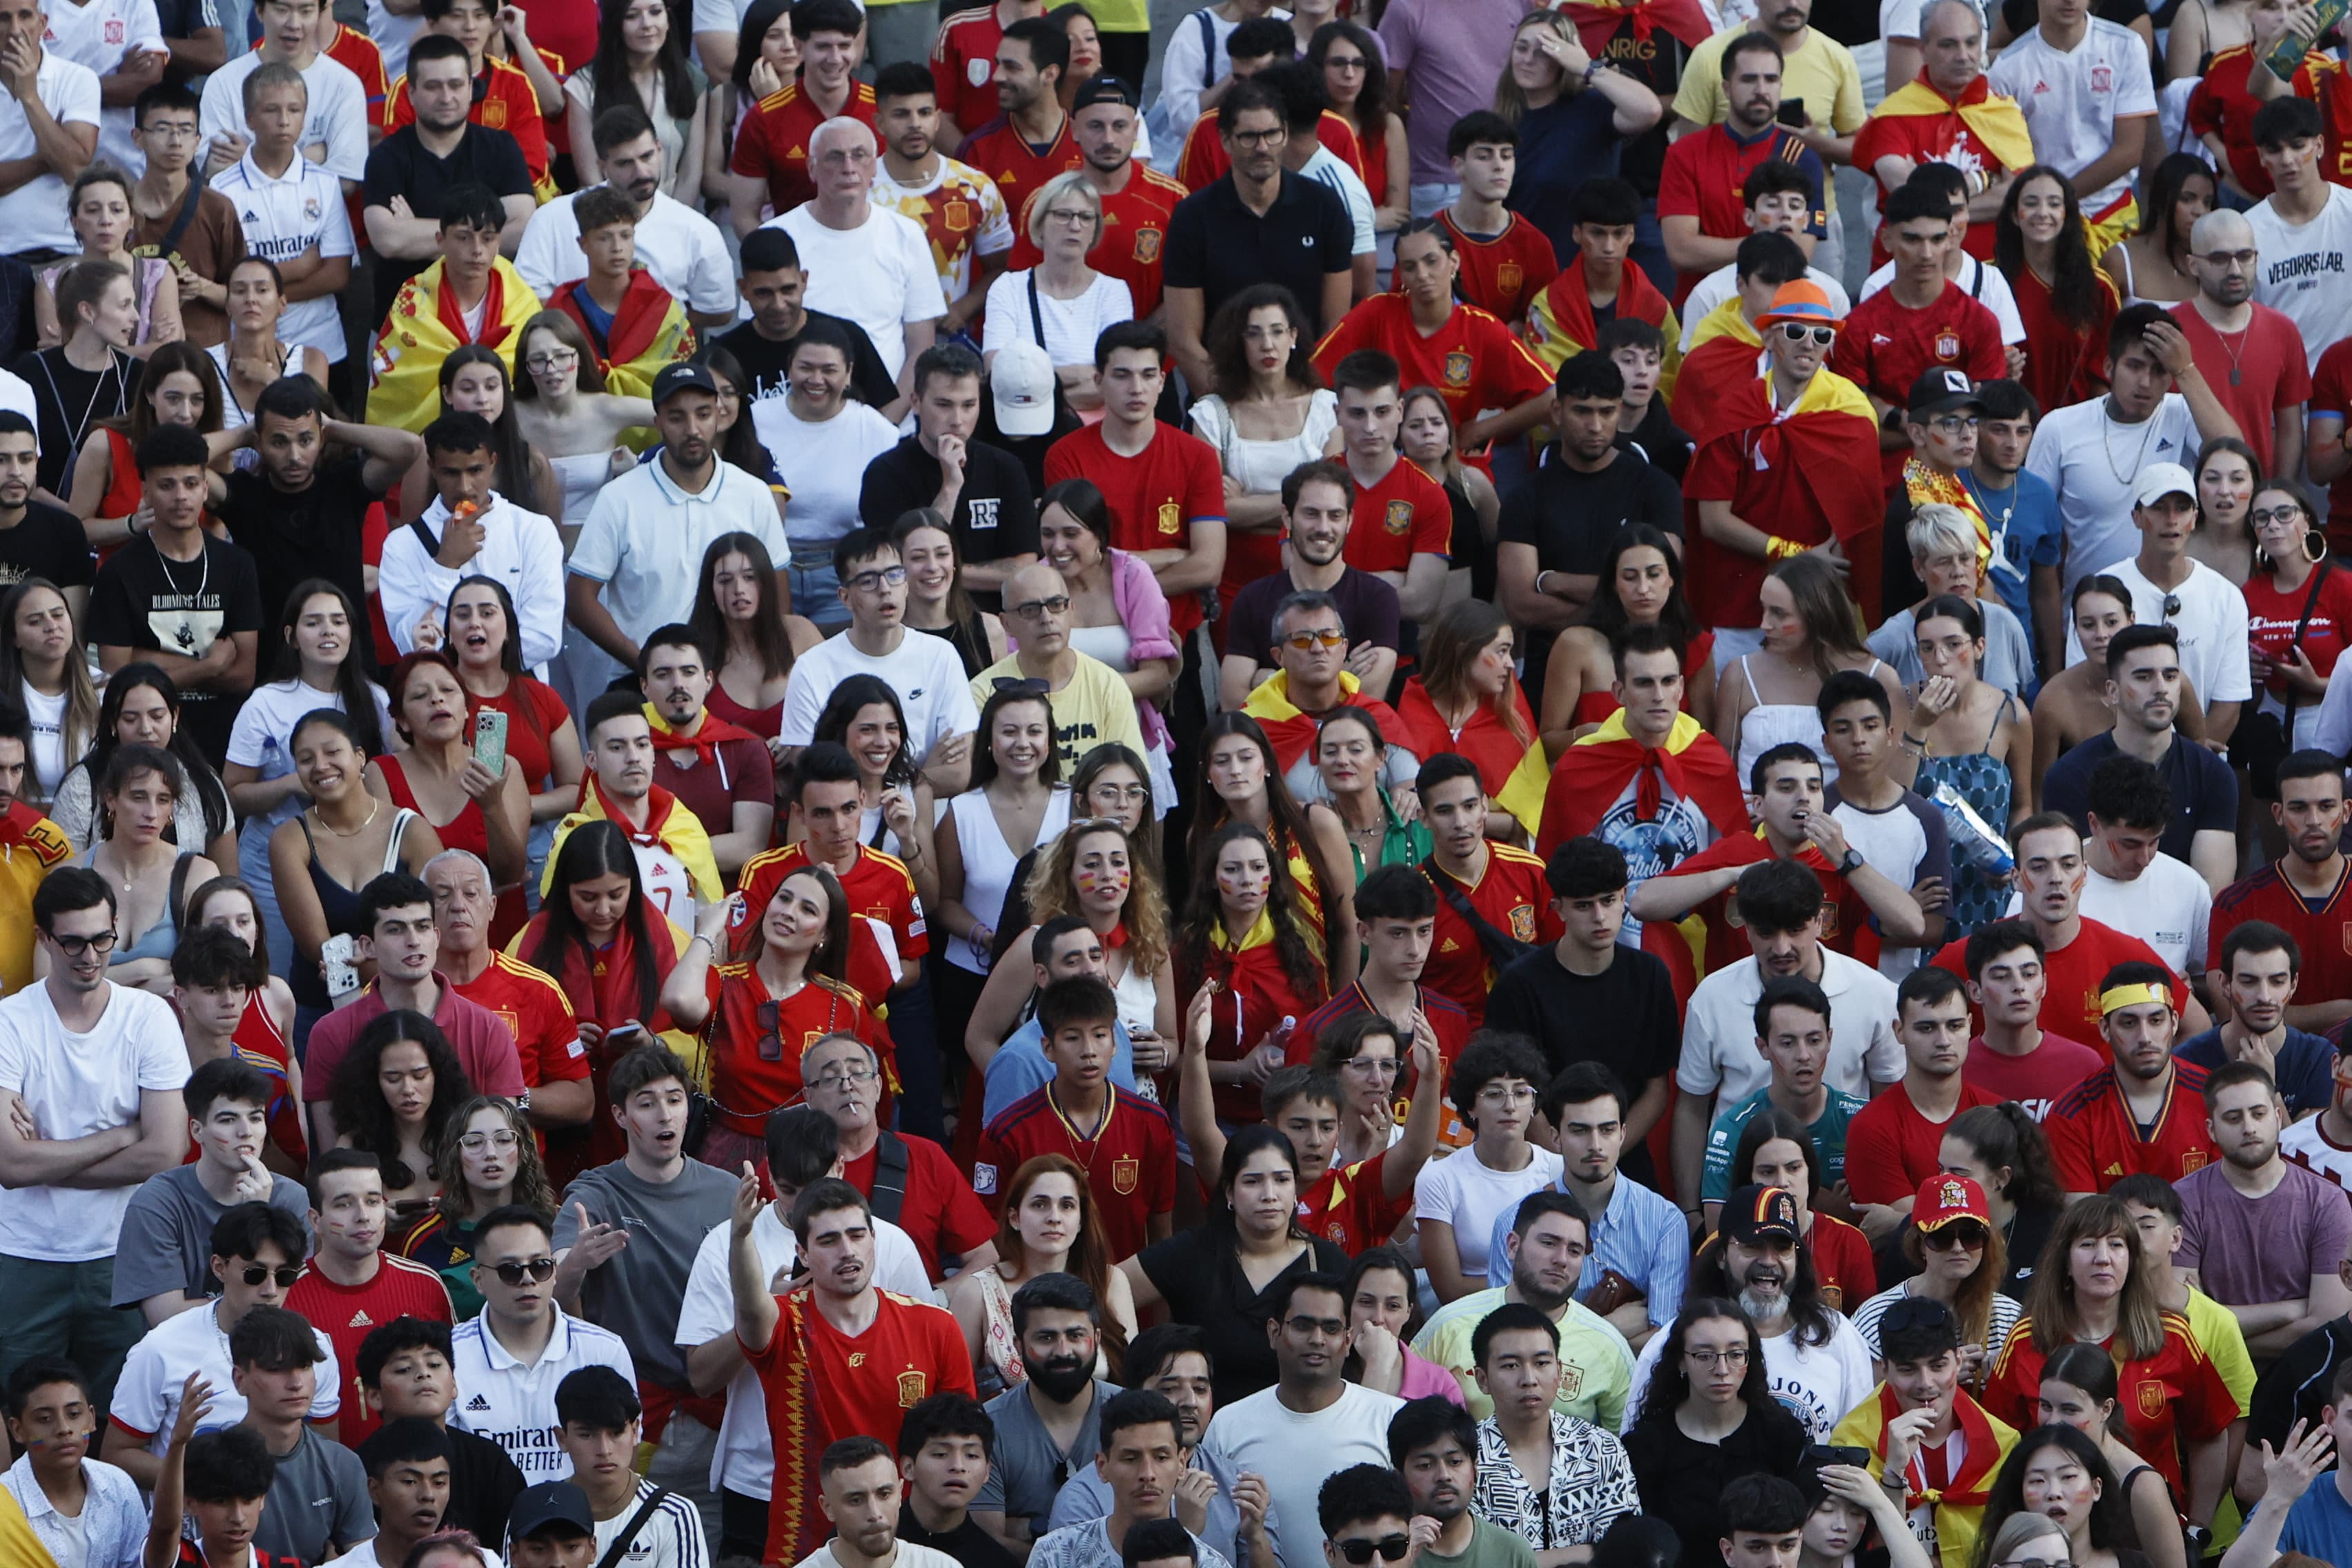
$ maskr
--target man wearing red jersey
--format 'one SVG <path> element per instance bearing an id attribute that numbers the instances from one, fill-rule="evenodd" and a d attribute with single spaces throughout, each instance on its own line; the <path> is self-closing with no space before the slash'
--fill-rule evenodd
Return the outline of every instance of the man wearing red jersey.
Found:
<path id="1" fill-rule="evenodd" d="M 1096 343 L 1096 360 L 1104 403 L 1104 418 L 1057 440 L 1046 454 L 1043 477 L 1049 487 L 1070 478 L 1086 478 L 1097 485 L 1110 507 L 1112 545 L 1135 553 L 1150 567 L 1170 603 L 1171 628 L 1186 650 L 1187 684 L 1197 690 L 1197 647 L 1190 635 L 1202 621 L 1202 591 L 1214 587 L 1223 571 L 1226 542 L 1224 482 L 1217 454 L 1202 439 L 1157 421 L 1155 411 L 1164 385 L 1165 331 L 1156 324 L 1129 321 L 1105 330 Z"/>
<path id="2" fill-rule="evenodd" d="M 2021 914 L 2042 944 L 2046 990 L 2037 1019 L 2041 1029 L 2063 1038 L 2088 1042 L 2097 1037 L 2104 1016 L 2099 1002 L 2103 978 L 2116 964 L 2135 961 L 2160 965 L 2159 956 L 2146 942 L 2080 914 L 2080 898 L 2087 878 L 2082 834 L 2070 816 L 2047 811 L 2017 825 L 2011 836 Z M 2195 1035 L 2210 1026 L 2210 1018 L 2177 973 L 2171 979 L 2172 994 L 2184 1000 L 2181 1020 L 2184 1034 Z M 1967 939 L 1953 939 L 1932 960 L 1938 966 L 1965 976 Z"/>
<path id="3" fill-rule="evenodd" d="M 898 1225 L 913 1240 L 934 1280 L 946 1277 L 948 1259 L 960 1259 L 958 1271 L 984 1266 L 995 1259 L 996 1218 L 974 1194 L 968 1180 L 940 1144 L 929 1138 L 889 1131 L 878 1120 L 879 1060 L 871 1046 L 846 1033 L 821 1037 L 803 1053 L 801 1067 L 805 1103 L 830 1115 L 835 1124 L 844 1179 L 873 1201 L 882 1217 Z"/>
<path id="4" fill-rule="evenodd" d="M 1903 1079 L 1875 1097 L 1847 1123 L 1844 1177 L 1861 1214 L 1857 1219 L 1874 1240 L 1892 1233 L 1899 1221 L 1912 1213 L 1920 1185 L 1940 1170 L 1938 1153 L 1944 1129 L 1958 1112 L 1995 1100 L 1965 1081 L 1962 1070 L 1968 1052 L 1969 1013 L 1962 982 L 1931 964 L 1906 975 L 1897 990 L 1895 1030 L 1907 1059 Z"/>
<path id="5" fill-rule="evenodd" d="M 1325 374 L 1337 394 L 1339 423 L 1346 446 L 1344 461 L 1356 492 L 1343 553 L 1346 564 L 1381 578 L 1398 593 L 1401 621 L 1409 623 L 1434 615 L 1445 580 L 1452 533 L 1452 504 L 1433 479 L 1397 449 L 1402 417 L 1401 368 L 1391 353 L 1369 347 L 1340 357 Z M 1400 663 L 1417 640 L 1402 639 Z M 1366 302 L 1366 310 L 1394 295 L 1380 295 Z"/>
<path id="6" fill-rule="evenodd" d="M 1022 213 L 1032 196 L 1055 175 L 1079 168 L 1083 159 L 1058 97 L 1061 81 L 1068 68 L 1068 39 L 1060 23 L 1042 16 L 1013 22 L 995 47 L 995 97 L 1001 111 L 964 138 L 956 154 L 959 161 L 980 171 L 995 184 L 1009 212 Z M 1026 232 L 1026 216 L 1019 226 Z"/>
<path id="7" fill-rule="evenodd" d="M 2252 299 L 2261 272 L 2255 233 L 2243 214 L 2220 210 L 2203 215 L 2192 228 L 2189 261 L 2200 292 L 2173 308 L 2200 374 L 2241 428 L 2264 473 L 2294 474 L 2303 467 L 2305 409 L 2311 394 L 2308 359 L 2301 330 L 2286 314 Z"/>
<path id="8" fill-rule="evenodd" d="M 440 934 L 439 965 L 456 994 L 490 1012 L 514 1035 L 526 1089 L 523 1107 L 534 1128 L 585 1125 L 595 1108 L 591 1069 L 573 1009 L 560 985 L 549 975 L 493 948 L 488 936 L 496 903 L 487 866 L 467 850 L 446 850 L 426 864 L 423 879 L 431 892 L 435 923 Z"/>
<path id="9" fill-rule="evenodd" d="M 1423 762 L 1415 781 L 1423 816 L 1434 837 L 1432 857 L 1423 868 L 1440 896 L 1433 931 L 1434 947 L 1424 973 L 1430 986 L 1462 1005 L 1475 1029 L 1482 1020 L 1494 978 L 1508 962 L 1530 946 L 1558 942 L 1566 931 L 1549 890 L 1543 861 L 1529 852 L 1486 839 L 1486 795 L 1475 763 L 1447 752 Z"/>
<path id="10" fill-rule="evenodd" d="M 1025 1162 L 1045 1154 L 1064 1155 L 1084 1168 L 1112 1259 L 1122 1261 L 1171 1233 L 1176 1179 L 1174 1132 L 1164 1111 L 1156 1104 L 1118 1090 L 1108 1079 L 1118 1005 L 1106 981 L 1083 973 L 1055 980 L 1038 994 L 1036 1011 L 1045 1055 L 1055 1072 L 1052 1081 L 1016 1101 L 990 1122 L 982 1135 L 973 1167 L 972 1189 L 982 1200 L 999 1200 Z"/>
<path id="11" fill-rule="evenodd" d="M 2304 958 L 2299 1000 L 2287 1005 L 2284 1021 L 2289 1027 L 2316 1032 L 2352 1017 L 2352 897 L 2347 897 L 2347 876 L 2352 866 L 2339 846 L 2346 818 L 2343 765 L 2337 757 L 2318 750 L 2304 750 L 2282 759 L 2276 769 L 2277 797 L 2269 805 L 2273 818 L 2285 835 L 2288 853 L 2226 888 L 2214 900 L 2210 926 L 2210 971 L 2230 930 L 2248 921 L 2265 921 L 2294 936 Z"/>
<path id="12" fill-rule="evenodd" d="M 845 115 L 872 127 L 877 115 L 873 88 L 854 79 L 864 14 L 849 0 L 809 0 L 792 8 L 791 26 L 803 59 L 799 78 L 755 104 L 738 128 L 728 174 L 730 216 L 739 237 L 749 234 L 769 211 L 779 217 L 817 195 L 810 166 L 811 142 L 817 129 L 828 120 Z"/>
<path id="13" fill-rule="evenodd" d="M 1404 386 L 1433 385 L 1444 395 L 1456 426 L 1456 447 L 1465 454 L 1484 454 L 1496 441 L 1507 441 L 1540 426 L 1551 411 L 1551 374 L 1496 314 L 1454 298 L 1461 268 L 1451 229 L 1441 216 L 1408 227 L 1396 242 L 1394 289 L 1367 298 L 1329 331 L 1313 353 L 1316 365 L 1335 386 L 1339 363 L 1358 350 L 1379 350 L 1396 360 Z"/>
<path id="14" fill-rule="evenodd" d="M 1450 998 L 1420 984 L 1434 943 L 1437 896 L 1430 881 L 1413 867 L 1391 865 L 1373 868 L 1358 886 L 1353 903 L 1364 958 L 1356 981 L 1303 1019 L 1287 1044 L 1286 1065 L 1303 1066 L 1317 1058 L 1325 1039 L 1365 1018 L 1387 1024 L 1397 1047 L 1386 1059 L 1387 1083 L 1397 1098 L 1418 1100 L 1422 1080 L 1417 1070 L 1410 1077 L 1398 1077 L 1406 1066 L 1404 1047 L 1425 1026 L 1436 1042 L 1442 1070 L 1432 1085 L 1442 1101 L 1444 1078 L 1465 1045 L 1472 1027 L 1466 1012 Z M 1438 1138 L 1448 1149 L 1467 1145 L 1475 1136 L 1450 1107 L 1440 1104 Z M 1353 1064 L 1361 1050 L 1337 1059 Z M 1370 1058 L 1365 1067 L 1348 1071 L 1373 1071 Z"/>
<path id="15" fill-rule="evenodd" d="M 2028 921 L 2011 919 L 1990 922 L 1968 937 L 1964 950 L 1969 1001 L 1981 1016 L 1981 1033 L 1969 1039 L 1962 1068 L 1963 1081 L 1985 1093 L 1990 1102 L 2015 1100 L 2036 1123 L 2043 1121 L 2055 1102 L 2105 1064 L 2104 1055 L 2079 1042 L 2044 1031 L 2037 1019 L 2047 992 L 2043 943 Z"/>
<path id="16" fill-rule="evenodd" d="M 1750 230 L 1740 195 L 1748 172 L 1769 160 L 1790 163 L 1805 174 L 1811 213 L 1799 239 L 1808 257 L 1828 230 L 1822 162 L 1794 130 L 1779 124 L 1784 51 L 1769 33 L 1744 32 L 1726 47 L 1721 57 L 1727 119 L 1678 138 L 1668 147 L 1660 176 L 1657 209 L 1666 253 L 1679 272 L 1675 300 L 1678 306 L 1699 279 L 1736 260 L 1738 245 Z"/>
<path id="17" fill-rule="evenodd" d="M 872 1206 L 850 1184 L 829 1177 L 809 1184 L 793 1205 L 791 1223 L 806 1283 L 777 1296 L 752 1233 L 767 1201 L 757 1173 L 745 1163 L 730 1223 L 730 1276 L 738 1340 L 761 1384 L 774 1449 L 775 1468 L 763 1562 L 795 1563 L 824 1545 L 826 1523 L 817 1506 L 818 1458 L 830 1444 L 857 1434 L 875 1437 L 894 1448 L 904 1413 L 934 1393 L 976 1394 L 971 1358 L 954 1319 L 942 1309 L 877 1289 Z"/>
<path id="18" fill-rule="evenodd" d="M 1128 283 L 1138 321 L 1157 321 L 1160 315 L 1163 249 L 1169 218 L 1188 192 L 1178 182 L 1133 158 L 1140 116 L 1138 89 L 1115 78 L 1098 76 L 1078 86 L 1071 114 L 1071 131 L 1083 160 L 1078 165 L 1103 205 L 1101 237 L 1087 258 L 1090 267 Z M 1040 256 L 1017 221 L 1015 245 L 1007 265 L 1014 268 L 1034 266 Z"/>
<path id="19" fill-rule="evenodd" d="M 383 1174 L 377 1156 L 354 1149 L 330 1150 L 311 1165 L 307 1179 L 310 1199 L 309 1221 L 316 1244 L 303 1273 L 287 1292 L 284 1303 L 329 1337 L 334 1351 L 334 1363 L 346 1379 L 338 1441 L 354 1447 L 383 1423 L 382 1406 L 368 1400 L 359 1379 L 360 1347 L 372 1331 L 404 1316 L 445 1324 L 453 1322 L 452 1304 L 441 1276 L 423 1264 L 383 1252 L 388 1212 Z M 468 1136 L 506 1136 L 503 1132 Z"/>
<path id="20" fill-rule="evenodd" d="M 498 26 L 491 0 L 426 0 L 425 32 L 455 37 L 465 46 L 474 86 L 468 119 L 475 124 L 513 135 L 541 200 L 551 199 L 556 189 L 551 174 L 551 148 L 539 98 L 530 78 L 518 66 L 490 56 L 487 50 Z M 373 138 L 415 121 L 408 76 L 404 74 L 379 110 L 383 129 L 371 131 Z M 376 80 L 382 80 L 381 56 L 377 56 Z"/>
<path id="21" fill-rule="evenodd" d="M 2070 1197 L 2105 1192 L 2126 1175 L 2147 1173 L 2173 1183 L 2216 1158 L 2201 1096 L 2205 1069 L 2174 1057 L 2172 1047 L 2180 1016 L 2175 1003 L 2186 991 L 2163 965 L 2135 961 L 2117 964 L 2102 976 L 2099 993 L 2100 1031 L 2112 1060 L 2060 1100 L 2044 1124 L 2057 1176 Z"/>
<path id="22" fill-rule="evenodd" d="M 941 119 L 937 143 L 950 147 L 999 114 L 1001 102 L 997 89 L 1001 42 L 1009 29 L 1022 20 L 1045 17 L 1047 8 L 1045 0 L 996 0 L 991 4 L 950 14 L 941 23 L 929 54 L 929 66 L 937 89 Z"/>
<path id="23" fill-rule="evenodd" d="M 880 971 L 859 961 L 864 943 L 854 935 L 849 978 L 874 1006 L 886 1005 L 892 992 L 910 986 L 921 978 L 919 961 L 929 952 L 925 914 L 908 863 L 861 842 L 863 810 L 856 780 L 806 777 L 798 780 L 798 796 L 793 803 L 803 837 L 782 848 L 765 851 L 746 863 L 740 879 L 743 902 L 730 920 L 730 947 L 739 953 L 785 877 L 797 867 L 814 863 L 831 872 L 844 889 L 853 914 L 867 922 L 882 952 Z"/>
<path id="24" fill-rule="evenodd" d="M 2347 423 L 2352 423 L 2352 337 L 2327 346 L 2314 363 L 2305 435 L 2307 459 L 2313 479 L 2328 487 L 2328 504 L 2325 525 L 2331 550 L 2352 550 L 2352 442 L 2347 442 Z"/>
<path id="25" fill-rule="evenodd" d="M 1449 132 L 1447 151 L 1461 194 L 1435 216 L 1453 237 L 1462 297 L 1506 322 L 1514 333 L 1524 331 L 1531 303 L 1561 269 L 1550 240 L 1530 222 L 1505 207 L 1515 179 L 1518 136 L 1515 128 L 1499 115 L 1482 110 L 1462 117 Z"/>

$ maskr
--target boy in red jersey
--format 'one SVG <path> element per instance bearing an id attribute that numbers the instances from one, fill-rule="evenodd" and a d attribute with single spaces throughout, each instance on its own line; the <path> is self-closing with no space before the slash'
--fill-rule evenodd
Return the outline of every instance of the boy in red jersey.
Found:
<path id="1" fill-rule="evenodd" d="M 996 187 L 1007 208 L 1018 212 L 1055 176 L 1079 168 L 1082 159 L 1059 99 L 1059 85 L 1068 68 L 1068 38 L 1060 22 L 1034 16 L 1012 24 L 995 47 L 995 95 L 998 112 L 965 137 L 957 150 L 957 159 L 987 177 Z"/>
<path id="2" fill-rule="evenodd" d="M 1402 373 L 1396 358 L 1374 347 L 1345 354 L 1326 372 L 1339 400 L 1339 417 L 1346 446 L 1344 460 L 1356 491 L 1343 556 L 1348 565 L 1380 577 L 1398 592 L 1401 619 L 1411 623 L 1435 614 L 1444 583 L 1453 527 L 1450 500 L 1428 474 L 1397 450 L 1402 416 Z M 1367 310 L 1393 296 L 1382 295 L 1366 302 Z M 1417 647 L 1417 639 L 1408 639 L 1402 648 Z"/>
<path id="3" fill-rule="evenodd" d="M 2216 1158 L 2201 1099 L 2205 1070 L 2174 1057 L 2171 1049 L 2180 1017 L 2176 1000 L 2185 989 L 2161 964 L 2130 961 L 2109 969 L 2100 984 L 2101 1033 L 2113 1059 L 2057 1102 L 2045 1124 L 2058 1176 L 2070 1197 L 2105 1192 L 2124 1176 L 2145 1172 L 2173 1183 Z"/>
<path id="4" fill-rule="evenodd" d="M 1416 781 L 1423 814 L 1433 835 L 1433 856 L 1423 869 L 1439 895 L 1433 951 L 1423 975 L 1428 985 L 1462 1005 L 1475 1030 L 1483 1019 L 1493 981 L 1506 964 L 1530 945 L 1558 942 L 1566 930 L 1552 900 L 1543 860 L 1529 852 L 1486 838 L 1487 799 L 1475 764 L 1457 754 L 1446 753 L 1423 761 Z"/>
<path id="5" fill-rule="evenodd" d="M 759 102 L 741 121 L 728 169 L 730 218 L 740 237 L 750 233 L 769 211 L 779 217 L 816 195 L 811 170 L 811 142 L 818 128 L 830 119 L 846 115 L 872 127 L 877 115 L 873 88 L 854 79 L 864 21 L 862 11 L 849 0 L 810 0 L 792 8 L 792 29 L 803 60 L 798 79 Z"/>
<path id="6" fill-rule="evenodd" d="M 1560 270 L 1553 244 L 1538 228 L 1504 205 L 1515 181 L 1518 134 L 1511 123 L 1494 112 L 1480 110 L 1462 117 L 1449 132 L 1447 151 L 1461 194 L 1435 217 L 1452 237 L 1459 266 L 1462 297 L 1505 321 L 1516 334 L 1525 331 L 1531 303 Z"/>
<path id="7" fill-rule="evenodd" d="M 941 120 L 938 142 L 950 147 L 998 115 L 1000 105 L 997 80 L 999 46 L 1009 29 L 1022 20 L 1045 16 L 1047 8 L 1043 0 L 996 0 L 991 4 L 950 14 L 940 24 L 929 59 L 936 86 Z"/>
<path id="8" fill-rule="evenodd" d="M 304 1272 L 286 1295 L 286 1304 L 327 1335 L 335 1352 L 334 1363 L 347 1379 L 337 1441 L 354 1447 L 383 1424 L 382 1407 L 368 1401 L 359 1377 L 360 1348 L 373 1330 L 404 1316 L 446 1324 L 454 1319 L 446 1286 L 436 1271 L 419 1263 L 383 1252 L 388 1214 L 383 1173 L 377 1156 L 346 1147 L 322 1154 L 308 1172 L 309 1222 L 317 1243 Z"/>
<path id="9" fill-rule="evenodd" d="M 1989 1101 L 2015 1100 L 2036 1123 L 2045 1121 L 2052 1107 L 2076 1085 L 2105 1065 L 2104 1056 L 2084 1044 L 2045 1031 L 2037 1020 L 2048 991 L 2044 944 L 2029 921 L 2013 918 L 1990 922 L 1968 937 L 1963 951 L 1969 1004 L 1980 1019 L 1980 1032 L 1969 1039 L 1962 1068 L 1963 1081 L 1984 1092 Z"/>

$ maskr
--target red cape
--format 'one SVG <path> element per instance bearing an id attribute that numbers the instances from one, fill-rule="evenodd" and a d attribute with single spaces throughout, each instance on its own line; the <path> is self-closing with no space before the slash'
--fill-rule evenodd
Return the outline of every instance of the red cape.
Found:
<path id="1" fill-rule="evenodd" d="M 608 373 L 615 363 L 625 364 L 642 356 L 651 348 L 667 318 L 673 298 L 643 267 L 633 268 L 624 298 L 614 316 L 598 368 Z M 578 323 L 593 346 L 601 337 L 574 298 L 588 287 L 585 279 L 560 285 L 547 302 L 550 309 L 561 310 Z"/>
<path id="2" fill-rule="evenodd" d="M 1688 433 L 1713 426 L 1720 421 L 1723 401 L 1743 384 L 1758 384 L 1757 364 L 1762 352 L 1758 345 L 1720 334 L 1697 344 L 1683 358 L 1669 406 L 1674 423 Z"/>
<path id="3" fill-rule="evenodd" d="M 1585 50 L 1596 58 L 1605 58 L 1607 45 L 1624 23 L 1631 19 L 1634 39 L 1645 42 L 1660 26 L 1694 49 L 1714 31 L 1696 0 L 1643 0 L 1633 5 L 1587 4 L 1570 0 L 1558 7 L 1576 26 Z"/>
<path id="4" fill-rule="evenodd" d="M 1631 736 L 1603 741 L 1597 736 L 1570 747 L 1554 768 L 1545 802 L 1537 852 L 1547 859 L 1562 841 L 1591 833 L 1637 773 L 1652 767 L 1678 797 L 1693 801 L 1723 837 L 1749 831 L 1749 816 L 1732 759 L 1712 736 L 1701 731 L 1679 751 L 1647 748 Z"/>
<path id="5" fill-rule="evenodd" d="M 460 344 L 473 343 L 494 349 L 503 343 L 509 331 L 504 298 L 505 278 L 495 265 L 488 277 L 481 317 L 483 336 L 475 339 L 469 333 L 454 289 L 436 286 L 434 290 L 438 322 Z"/>
<path id="6" fill-rule="evenodd" d="M 1597 344 L 1598 333 L 1584 280 L 1582 259 L 1580 253 L 1547 289 L 1554 319 L 1567 339 L 1588 350 Z M 1621 280 L 1614 308 L 1616 317 L 1640 320 L 1654 326 L 1663 325 L 1672 302 L 1653 284 L 1640 268 L 1628 262 L 1621 269 Z"/>

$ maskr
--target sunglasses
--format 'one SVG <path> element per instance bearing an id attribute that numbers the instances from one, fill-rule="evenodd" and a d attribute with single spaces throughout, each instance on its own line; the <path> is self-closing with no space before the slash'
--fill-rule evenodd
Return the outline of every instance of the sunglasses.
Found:
<path id="1" fill-rule="evenodd" d="M 1922 1243 L 1927 1249 L 1941 1251 L 1956 1247 L 1970 1251 L 1981 1250 L 1988 1245 L 1990 1232 L 1987 1227 L 1979 1224 L 1961 1222 L 1922 1236 Z"/>
<path id="2" fill-rule="evenodd" d="M 1836 329 L 1824 326 L 1808 326 L 1798 323 L 1781 323 L 1785 339 L 1791 343 L 1803 343 L 1810 337 L 1813 343 L 1823 348 L 1834 346 L 1837 335 Z"/>
<path id="3" fill-rule="evenodd" d="M 1300 651 L 1307 651 L 1318 647 L 1336 648 L 1345 647 L 1348 639 L 1345 631 L 1334 630 L 1317 632 L 1301 632 L 1289 635 L 1283 639 L 1285 645 Z"/>
<path id="4" fill-rule="evenodd" d="M 1350 1538 L 1335 1542 L 1339 1550 L 1348 1563 L 1359 1568 L 1370 1563 L 1376 1552 L 1383 1562 L 1394 1563 L 1402 1561 L 1412 1550 L 1411 1537 L 1403 1533 L 1393 1533 L 1376 1541 L 1360 1538 Z"/>
<path id="5" fill-rule="evenodd" d="M 258 1288 L 274 1274 L 277 1285 L 282 1289 L 290 1289 L 302 1275 L 302 1268 L 296 1266 L 281 1266 L 274 1268 L 257 1263 L 245 1265 L 242 1273 L 243 1281 L 248 1288 Z"/>
<path id="6" fill-rule="evenodd" d="M 557 1268 L 556 1260 L 551 1257 L 541 1257 L 523 1261 L 510 1261 L 490 1266 L 501 1282 L 510 1287 L 520 1287 L 527 1279 L 533 1283 L 544 1283 L 551 1278 Z"/>

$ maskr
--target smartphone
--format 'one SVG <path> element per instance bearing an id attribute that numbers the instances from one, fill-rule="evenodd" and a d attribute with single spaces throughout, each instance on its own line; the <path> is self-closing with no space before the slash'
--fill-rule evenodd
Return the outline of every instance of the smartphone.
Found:
<path id="1" fill-rule="evenodd" d="M 1872 1455 L 1868 1449 L 1853 1446 L 1809 1445 L 1802 1455 L 1804 1465 L 1812 1468 L 1833 1465 L 1843 1465 L 1867 1469 Z"/>
<path id="2" fill-rule="evenodd" d="M 485 709 L 478 712 L 475 719 L 473 750 L 475 758 L 494 776 L 502 774 L 506 762 L 509 715 L 498 710 Z"/>
<path id="3" fill-rule="evenodd" d="M 648 1043 L 651 1037 L 642 1023 L 630 1023 L 616 1026 L 607 1032 L 603 1038 L 606 1050 L 620 1052 Z"/>
<path id="4" fill-rule="evenodd" d="M 355 961 L 355 939 L 348 933 L 338 933 L 330 937 L 321 946 L 321 962 L 327 991 L 331 998 L 339 998 L 357 990 L 361 983 Z"/>
<path id="5" fill-rule="evenodd" d="M 1778 109 L 1777 120 L 1781 124 L 1799 129 L 1804 128 L 1809 122 L 1802 99 L 1784 100 Z"/>

